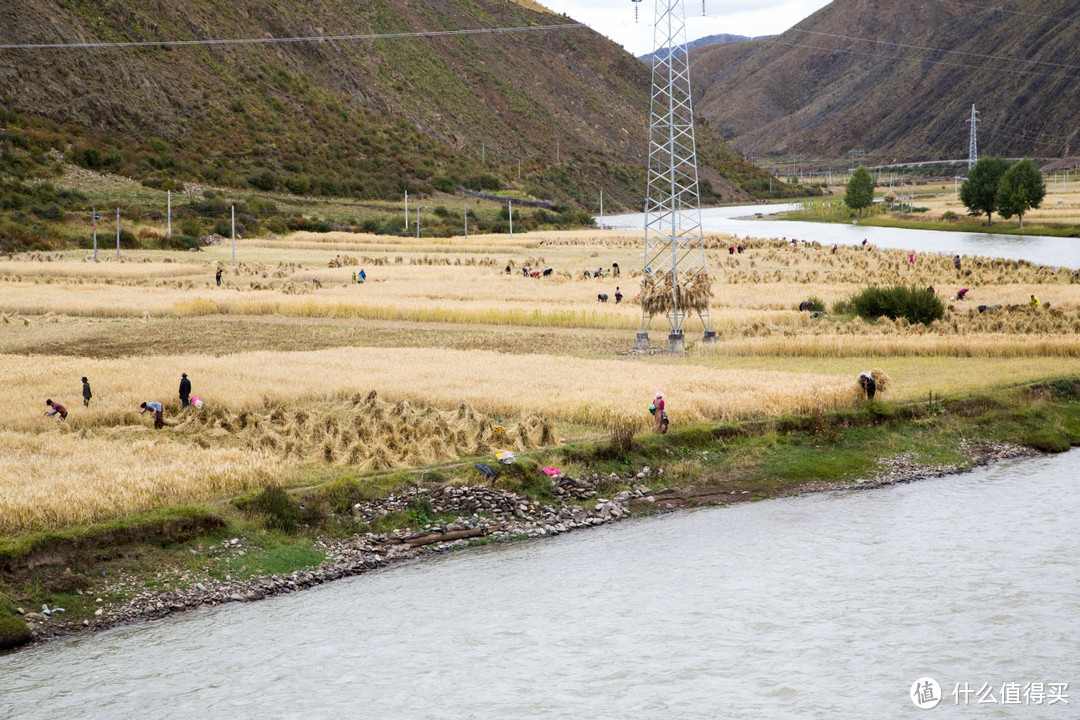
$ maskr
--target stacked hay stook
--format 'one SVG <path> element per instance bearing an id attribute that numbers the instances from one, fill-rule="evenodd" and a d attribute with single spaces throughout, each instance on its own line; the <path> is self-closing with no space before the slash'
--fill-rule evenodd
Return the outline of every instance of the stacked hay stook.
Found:
<path id="1" fill-rule="evenodd" d="M 693 312 L 700 313 L 708 312 L 711 295 L 712 280 L 706 270 L 690 276 L 680 276 L 677 289 L 670 271 L 659 276 L 655 273 L 647 274 L 643 282 L 642 301 L 643 309 L 652 316 L 664 315 L 673 312 L 677 306 L 680 312 L 687 313 Z"/>

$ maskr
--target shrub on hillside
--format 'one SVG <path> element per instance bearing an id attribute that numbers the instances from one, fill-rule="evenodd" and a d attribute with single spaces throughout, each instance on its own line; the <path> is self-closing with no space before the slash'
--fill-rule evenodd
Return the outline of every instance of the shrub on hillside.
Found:
<path id="1" fill-rule="evenodd" d="M 277 179 L 274 174 L 267 170 L 261 170 L 248 177 L 248 183 L 254 188 L 265 191 L 270 191 L 274 190 L 277 184 Z"/>
<path id="2" fill-rule="evenodd" d="M 884 316 L 894 320 L 903 317 L 911 323 L 920 323 L 928 325 L 944 316 L 945 306 L 939 298 L 925 289 L 912 286 L 897 285 L 889 287 L 872 286 L 853 296 L 843 304 L 844 308 L 866 320 L 873 320 Z"/>
<path id="3" fill-rule="evenodd" d="M 449 194 L 453 194 L 456 189 L 456 182 L 454 178 L 445 175 L 441 175 L 432 179 L 431 184 L 434 189 L 441 192 Z"/>
<path id="4" fill-rule="evenodd" d="M 311 185 L 309 180 L 306 176 L 296 175 L 286 179 L 284 183 L 288 190 L 295 195 L 307 195 Z"/>

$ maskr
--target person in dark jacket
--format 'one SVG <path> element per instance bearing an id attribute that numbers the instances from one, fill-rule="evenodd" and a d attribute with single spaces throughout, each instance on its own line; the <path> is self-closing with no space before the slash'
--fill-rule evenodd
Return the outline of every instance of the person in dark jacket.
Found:
<path id="1" fill-rule="evenodd" d="M 92 397 L 92 393 L 90 385 L 87 377 L 82 377 L 82 393 L 84 402 L 84 406 L 88 406 L 89 402 Z"/>
<path id="2" fill-rule="evenodd" d="M 876 392 L 876 382 L 873 377 L 871 372 L 862 372 L 859 377 L 859 383 L 866 393 L 867 399 L 871 401 L 874 399 Z"/>
<path id="3" fill-rule="evenodd" d="M 187 373 L 182 373 L 182 378 L 179 387 L 179 395 L 182 407 L 189 407 L 189 400 L 191 393 L 191 383 L 186 374 Z"/>

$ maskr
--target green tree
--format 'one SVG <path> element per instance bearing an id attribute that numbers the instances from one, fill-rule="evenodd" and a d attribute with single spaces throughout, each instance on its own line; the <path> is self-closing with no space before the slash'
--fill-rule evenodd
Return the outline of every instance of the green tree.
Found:
<path id="1" fill-rule="evenodd" d="M 1003 158 L 995 156 L 988 156 L 978 160 L 972 168 L 960 191 L 960 199 L 969 211 L 969 215 L 978 216 L 985 213 L 988 217 L 988 224 L 992 225 L 992 213 L 998 209 L 997 197 L 999 184 L 1008 167 L 1008 163 Z"/>
<path id="2" fill-rule="evenodd" d="M 1041 173 L 1031 160 L 1024 159 L 1011 166 L 1003 175 L 998 186 L 997 199 L 999 214 L 1006 220 L 1015 215 L 1019 218 L 1019 227 L 1023 228 L 1023 215 L 1029 209 L 1037 209 L 1046 195 L 1046 186 Z"/>
<path id="3" fill-rule="evenodd" d="M 874 180 L 865 166 L 859 166 L 854 172 L 847 185 L 845 197 L 845 203 L 850 209 L 858 210 L 861 218 L 864 209 L 872 206 L 874 191 Z"/>

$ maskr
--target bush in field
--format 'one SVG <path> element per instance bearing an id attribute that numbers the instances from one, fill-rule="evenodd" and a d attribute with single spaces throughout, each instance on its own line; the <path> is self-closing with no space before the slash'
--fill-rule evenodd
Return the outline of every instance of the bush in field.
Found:
<path id="1" fill-rule="evenodd" d="M 899 286 L 883 287 L 872 286 L 853 296 L 847 301 L 845 308 L 866 320 L 876 319 L 883 316 L 895 320 L 902 317 L 912 324 L 917 323 L 928 325 L 944 316 L 945 307 L 941 300 L 925 289 L 912 286 Z"/>
<path id="2" fill-rule="evenodd" d="M 288 533 L 296 533 L 301 517 L 301 511 L 298 505 L 282 487 L 274 485 L 270 485 L 253 498 L 246 500 L 241 499 L 236 504 L 248 513 L 263 516 L 266 527 Z"/>
<path id="3" fill-rule="evenodd" d="M 609 431 L 609 436 L 612 449 L 618 453 L 629 453 L 633 448 L 633 441 L 639 427 L 640 423 L 627 413 L 619 413 L 613 412 L 606 419 Z"/>
<path id="4" fill-rule="evenodd" d="M 141 243 L 134 233 L 126 229 L 122 229 L 119 234 L 120 246 L 124 248 L 134 249 L 143 247 Z M 99 242 L 102 240 L 99 234 Z"/>

